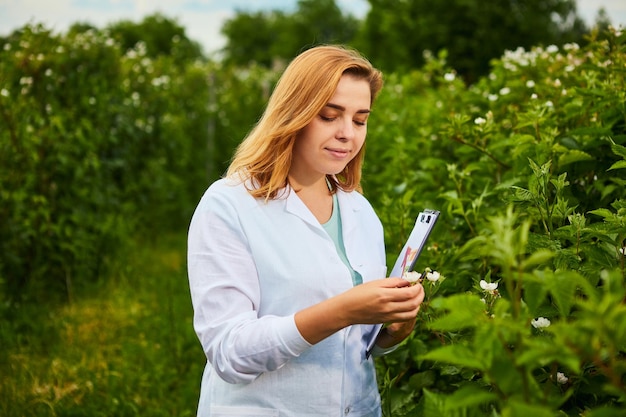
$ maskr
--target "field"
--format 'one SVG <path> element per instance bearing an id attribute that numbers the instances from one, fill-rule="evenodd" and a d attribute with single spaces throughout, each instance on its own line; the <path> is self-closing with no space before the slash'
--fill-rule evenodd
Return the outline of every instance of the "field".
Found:
<path id="1" fill-rule="evenodd" d="M 125 265 L 100 287 L 92 289 L 90 294 L 76 294 L 75 301 L 53 307 L 21 306 L 11 311 L 11 320 L 2 322 L 2 358 L 0 362 L 0 415 L 5 417 L 50 416 L 195 416 L 204 355 L 192 329 L 192 312 L 185 267 L 185 236 L 170 236 L 148 244 L 135 244 L 129 253 Z"/>

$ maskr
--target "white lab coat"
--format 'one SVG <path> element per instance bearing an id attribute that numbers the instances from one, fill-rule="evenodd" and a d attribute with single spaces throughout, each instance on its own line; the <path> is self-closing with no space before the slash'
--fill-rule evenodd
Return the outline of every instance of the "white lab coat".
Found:
<path id="1" fill-rule="evenodd" d="M 283 417 L 380 416 L 380 401 L 372 358 L 365 359 L 365 339 L 374 326 L 356 325 L 342 330 L 315 345 L 310 345 L 300 334 L 295 324 L 294 313 L 350 289 L 353 285 L 350 272 L 342 262 L 330 237 L 293 190 L 287 189 L 279 198 L 267 201 L 253 198 L 243 186 L 225 178 L 211 185 L 198 204 L 190 225 L 188 244 L 188 271 L 194 314 L 194 327 L 208 360 L 202 380 L 198 416 L 278 416 Z M 339 191 L 338 196 L 345 249 L 350 265 L 361 274 L 364 282 L 385 277 L 386 272 L 383 228 L 373 209 L 360 193 Z"/>

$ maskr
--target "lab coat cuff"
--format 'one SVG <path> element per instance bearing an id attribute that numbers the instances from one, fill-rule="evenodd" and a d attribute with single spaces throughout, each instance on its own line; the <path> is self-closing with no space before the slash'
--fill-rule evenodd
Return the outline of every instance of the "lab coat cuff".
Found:
<path id="1" fill-rule="evenodd" d="M 304 352 L 312 346 L 301 334 L 298 329 L 295 320 L 295 314 L 291 316 L 283 322 L 283 328 L 281 329 L 281 333 L 284 338 L 285 345 L 289 350 L 293 354 L 297 356 Z"/>

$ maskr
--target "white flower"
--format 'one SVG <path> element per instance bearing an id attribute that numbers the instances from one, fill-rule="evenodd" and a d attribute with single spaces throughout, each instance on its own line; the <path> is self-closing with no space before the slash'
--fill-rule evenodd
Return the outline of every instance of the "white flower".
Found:
<path id="1" fill-rule="evenodd" d="M 531 99 L 537 99 L 538 97 L 536 93 L 534 93 L 531 95 Z"/>
<path id="2" fill-rule="evenodd" d="M 480 283 L 480 287 L 485 291 L 492 292 L 496 290 L 498 286 L 498 284 L 497 282 L 493 283 L 489 283 L 484 280 L 481 280 Z"/>
<path id="3" fill-rule="evenodd" d="M 9 92 L 8 90 L 3 88 L 4 89 L 0 90 L 0 95 L 4 97 L 9 97 Z"/>
<path id="4" fill-rule="evenodd" d="M 547 101 L 543 104 L 547 107 L 552 108 L 554 106 L 552 101 Z"/>
<path id="5" fill-rule="evenodd" d="M 447 73 L 444 75 L 444 79 L 449 82 L 451 82 L 455 80 L 455 74 L 453 73 Z"/>
<path id="6" fill-rule="evenodd" d="M 170 80 L 169 76 L 165 75 L 162 76 L 158 77 L 157 77 L 152 80 L 151 83 L 153 86 L 158 87 L 162 85 L 168 84 Z"/>
<path id="7" fill-rule="evenodd" d="M 432 282 L 437 282 L 440 278 L 441 276 L 439 272 L 437 271 L 427 272 L 426 277 L 427 279 Z"/>
<path id="8" fill-rule="evenodd" d="M 489 94 L 488 96 L 488 100 L 491 101 L 497 101 L 498 99 L 498 95 L 496 94 Z"/>
<path id="9" fill-rule="evenodd" d="M 414 284 L 420 282 L 422 275 L 421 277 L 422 274 L 416 271 L 408 271 L 403 274 L 403 279 L 404 279 L 408 281 L 412 284 Z"/>
<path id="10" fill-rule="evenodd" d="M 481 117 L 477 117 L 474 121 L 475 124 L 477 125 L 481 125 L 486 123 L 486 119 L 485 119 Z"/>
<path id="11" fill-rule="evenodd" d="M 526 86 L 527 88 L 531 88 L 535 87 L 535 82 L 533 80 L 529 80 L 526 82 Z"/>
<path id="12" fill-rule="evenodd" d="M 541 329 L 549 327 L 551 323 L 550 320 L 544 317 L 539 317 L 539 318 L 532 320 L 531 323 L 534 328 Z"/>
<path id="13" fill-rule="evenodd" d="M 551 45 L 547 47 L 546 51 L 550 53 L 554 53 L 558 52 L 559 49 L 558 46 L 554 45 Z"/>
<path id="14" fill-rule="evenodd" d="M 499 90 L 500 95 L 508 95 L 511 91 L 509 87 L 504 87 Z"/>
<path id="15" fill-rule="evenodd" d="M 568 382 L 568 378 L 565 374 L 561 372 L 557 372 L 557 382 L 560 384 L 565 384 Z"/>

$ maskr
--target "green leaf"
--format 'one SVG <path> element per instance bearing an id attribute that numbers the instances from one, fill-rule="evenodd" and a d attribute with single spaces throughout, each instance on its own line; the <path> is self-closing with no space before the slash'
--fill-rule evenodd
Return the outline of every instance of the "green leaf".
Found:
<path id="1" fill-rule="evenodd" d="M 522 263 L 522 267 L 525 269 L 535 266 L 540 265 L 545 265 L 549 261 L 555 256 L 554 252 L 547 249 L 541 249 L 534 252 Z"/>
<path id="2" fill-rule="evenodd" d="M 424 389 L 424 411 L 423 415 L 430 416 L 445 416 L 445 395 L 435 393 L 431 391 Z"/>
<path id="3" fill-rule="evenodd" d="M 545 280 L 545 284 L 553 299 L 560 313 L 564 317 L 568 317 L 575 299 L 575 295 L 577 288 L 581 287 L 586 288 L 587 284 L 584 278 L 572 270 L 564 270 L 555 272 L 552 276 Z"/>
<path id="4" fill-rule="evenodd" d="M 606 219 L 606 218 L 610 218 L 613 217 L 613 213 L 608 209 L 602 208 L 598 209 L 589 211 L 589 213 L 597 215 L 602 217 Z"/>
<path id="5" fill-rule="evenodd" d="M 441 331 L 453 331 L 475 326 L 485 315 L 485 305 L 476 295 L 470 294 L 459 294 L 441 299 L 435 299 L 431 305 L 436 310 L 442 309 L 447 310 L 446 314 L 429 324 L 429 328 Z"/>
<path id="6" fill-rule="evenodd" d="M 566 151 L 559 156 L 558 163 L 561 167 L 572 163 L 582 161 L 593 160 L 593 157 L 589 154 L 583 151 L 573 149 Z"/>
<path id="7" fill-rule="evenodd" d="M 523 284 L 524 288 L 524 301 L 528 307 L 532 315 L 535 316 L 538 314 L 538 308 L 544 303 L 547 292 L 547 289 L 543 282 L 538 281 L 534 276 L 530 276 Z"/>
<path id="8" fill-rule="evenodd" d="M 580 373 L 580 361 L 576 353 L 563 344 L 554 343 L 554 341 L 545 337 L 537 337 L 526 341 L 526 347 L 516 356 L 515 360 L 516 364 L 528 367 L 533 369 L 543 367 L 553 363 L 559 363 L 576 373 Z"/>
<path id="9" fill-rule="evenodd" d="M 444 407 L 446 411 L 450 411 L 473 407 L 492 401 L 496 401 L 498 397 L 495 394 L 482 389 L 476 385 L 465 385 L 447 397 L 445 403 Z"/>
<path id="10" fill-rule="evenodd" d="M 555 417 L 555 412 L 550 407 L 531 404 L 529 404 L 516 399 L 509 399 L 502 411 L 502 417 L 526 417 L 530 416 L 535 417 Z"/>
<path id="11" fill-rule="evenodd" d="M 463 345 L 447 345 L 442 347 L 441 347 L 427 353 L 422 357 L 423 359 L 447 363 L 478 370 L 483 370 L 486 366 L 477 356 L 476 352 L 468 347 Z"/>
<path id="12" fill-rule="evenodd" d="M 533 196 L 532 192 L 524 188 L 516 186 L 512 186 L 511 188 L 514 192 L 514 199 L 518 201 L 532 201 L 534 197 Z"/>
<path id="13" fill-rule="evenodd" d="M 626 168 L 626 160 L 622 160 L 616 162 L 609 167 L 607 171 L 613 170 L 616 169 L 622 169 Z"/>
<path id="14" fill-rule="evenodd" d="M 585 413 L 585 416 L 590 417 L 624 417 L 624 408 L 608 407 L 600 407 Z"/>
<path id="15" fill-rule="evenodd" d="M 611 148 L 612 152 L 617 155 L 622 157 L 622 158 L 626 159 L 626 147 L 615 143 L 612 140 Z"/>

